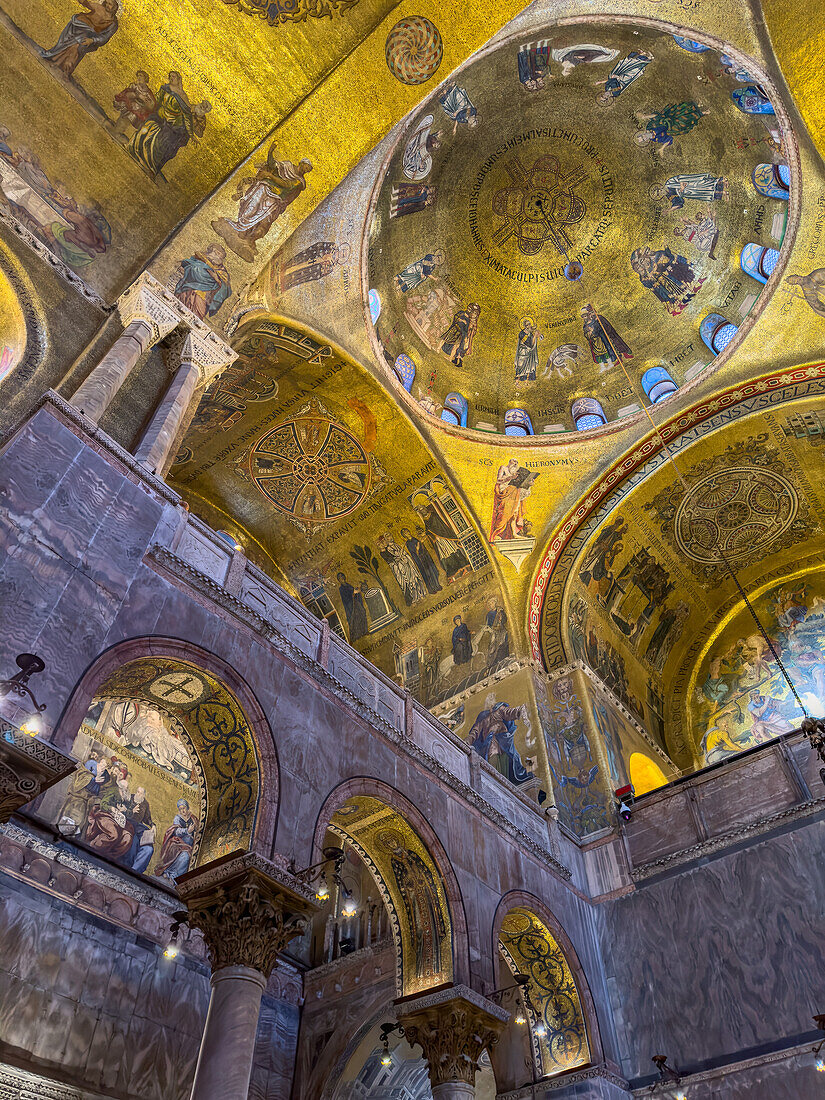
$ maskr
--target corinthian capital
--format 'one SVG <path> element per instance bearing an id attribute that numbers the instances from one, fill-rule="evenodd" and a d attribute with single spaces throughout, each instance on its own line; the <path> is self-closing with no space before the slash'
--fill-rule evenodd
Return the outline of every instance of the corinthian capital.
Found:
<path id="1" fill-rule="evenodd" d="M 202 866 L 177 880 L 178 891 L 188 910 L 188 923 L 203 933 L 213 972 L 228 966 L 245 966 L 259 971 L 268 979 L 276 964 L 278 956 L 291 939 L 303 933 L 312 914 L 317 911 L 313 892 L 283 867 L 252 853 L 236 853 Z"/>
<path id="2" fill-rule="evenodd" d="M 508 1013 L 465 986 L 455 986 L 434 994 L 422 996 L 399 1004 L 398 1021 L 410 1045 L 420 1044 L 428 1065 L 432 1089 L 451 1082 L 464 1082 L 473 1086 L 482 1053 L 496 1043 L 500 1033 L 509 1017 Z"/>
<path id="3" fill-rule="evenodd" d="M 118 299 L 117 308 L 124 328 L 134 321 L 143 321 L 151 331 L 150 347 L 170 333 L 181 323 L 183 316 L 182 307 L 173 294 L 148 272 L 144 272 Z"/>

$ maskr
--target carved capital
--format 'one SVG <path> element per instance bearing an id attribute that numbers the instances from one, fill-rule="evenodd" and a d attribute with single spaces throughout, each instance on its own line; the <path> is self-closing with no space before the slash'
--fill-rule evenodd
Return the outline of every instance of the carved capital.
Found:
<path id="1" fill-rule="evenodd" d="M 509 1017 L 507 1012 L 463 985 L 399 1004 L 398 1021 L 409 1045 L 420 1045 L 428 1063 L 431 1088 L 452 1082 L 464 1082 L 473 1086 L 482 1053 L 494 1045 Z"/>
<path id="2" fill-rule="evenodd" d="M 193 364 L 197 367 L 199 374 L 198 385 L 208 385 L 228 366 L 237 359 L 238 355 L 233 349 L 208 328 L 190 332 L 183 343 L 180 355 L 181 365 Z"/>
<path id="3" fill-rule="evenodd" d="M 182 309 L 173 294 L 152 276 L 148 272 L 144 272 L 124 293 L 118 301 L 117 308 L 124 328 L 135 321 L 143 321 L 151 331 L 149 346 L 153 345 L 173 331 L 182 321 Z"/>
<path id="4" fill-rule="evenodd" d="M 6 721 L 0 721 L 0 823 L 6 823 L 15 811 L 70 774 L 77 767 L 77 761 L 48 743 L 24 733 Z"/>
<path id="5" fill-rule="evenodd" d="M 204 865 L 176 880 L 178 891 L 188 910 L 188 923 L 203 934 L 213 972 L 228 966 L 245 966 L 258 970 L 268 979 L 280 953 L 294 937 L 303 934 L 312 915 L 318 908 L 314 901 L 314 893 L 284 867 L 251 853 L 234 853 L 228 856 Z"/>

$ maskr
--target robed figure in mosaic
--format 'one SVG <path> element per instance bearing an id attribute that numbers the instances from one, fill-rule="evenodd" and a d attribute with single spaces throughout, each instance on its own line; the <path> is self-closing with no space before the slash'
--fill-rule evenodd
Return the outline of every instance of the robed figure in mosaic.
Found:
<path id="1" fill-rule="evenodd" d="M 478 715 L 468 735 L 468 740 L 477 753 L 494 765 L 511 783 L 520 784 L 530 778 L 530 773 L 524 766 L 514 741 L 518 720 L 526 718 L 526 710 L 524 706 L 512 707 L 504 702 L 496 702 L 494 695 L 490 694 L 485 700 L 486 706 Z"/>
<path id="2" fill-rule="evenodd" d="M 694 101 L 684 101 L 679 103 L 670 104 L 654 115 L 639 115 L 646 123 L 645 128 L 635 135 L 635 141 L 641 145 L 651 142 L 660 146 L 660 153 L 666 147 L 672 145 L 675 137 L 689 133 L 709 111 L 701 107 Z"/>
<path id="3" fill-rule="evenodd" d="M 279 156 L 277 146 L 273 143 L 269 150 L 266 163 L 259 165 L 255 176 L 241 179 L 233 196 L 239 203 L 238 214 L 235 219 L 220 218 L 212 221 L 212 227 L 235 253 L 247 262 L 251 262 L 257 254 L 257 242 L 267 234 L 274 223 L 307 187 L 306 175 L 313 169 L 312 161 L 304 157 L 296 164 Z"/>
<path id="4" fill-rule="evenodd" d="M 605 317 L 597 314 L 592 304 L 587 304 L 581 311 L 583 319 L 583 334 L 589 345 L 593 362 L 597 364 L 602 372 L 624 359 L 632 358 L 633 354 L 630 348 Z"/>
<path id="5" fill-rule="evenodd" d="M 418 854 L 407 847 L 401 834 L 392 829 L 379 833 L 378 842 L 389 854 L 394 879 L 401 896 L 413 942 L 415 957 L 415 978 L 428 978 L 438 975 L 442 969 L 442 941 L 447 932 L 436 881 L 432 871 Z"/>
<path id="6" fill-rule="evenodd" d="M 632 268 L 637 274 L 643 286 L 651 290 L 656 297 L 667 306 L 668 312 L 674 316 L 678 316 L 693 297 L 704 281 L 703 276 L 697 280 L 695 272 L 684 256 L 676 255 L 666 246 L 657 250 L 645 246 L 632 252 L 630 263 Z"/>
<path id="7" fill-rule="evenodd" d="M 206 115 L 212 108 L 208 100 L 193 106 L 184 88 L 181 73 L 171 70 L 167 83 L 163 84 L 158 91 L 155 109 L 132 138 L 128 150 L 141 166 L 154 177 L 192 140 L 198 140 L 206 130 Z"/>
<path id="8" fill-rule="evenodd" d="M 231 294 L 231 286 L 229 274 L 225 266 L 226 252 L 222 247 L 216 244 L 210 244 L 204 251 L 181 261 L 178 271 L 178 277 L 174 290 L 175 296 L 197 316 L 201 319 L 212 316 L 216 313 Z"/>
<path id="9" fill-rule="evenodd" d="M 49 49 L 41 49 L 41 56 L 67 76 L 71 77 L 77 66 L 84 57 L 107 43 L 118 30 L 118 0 L 79 0 L 79 4 L 86 11 L 74 15 L 63 29 L 55 45 Z"/>

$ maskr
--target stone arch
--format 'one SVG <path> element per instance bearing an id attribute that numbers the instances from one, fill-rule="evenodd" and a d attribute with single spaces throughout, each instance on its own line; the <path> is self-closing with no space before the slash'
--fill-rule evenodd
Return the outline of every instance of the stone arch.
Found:
<path id="1" fill-rule="evenodd" d="M 537 1077 L 550 1076 L 603 1061 L 603 1051 L 595 1005 L 585 973 L 571 940 L 551 910 L 536 896 L 525 891 L 511 891 L 502 897 L 497 907 L 492 927 L 491 946 L 495 973 L 500 974 L 499 963 L 506 974 L 527 973 L 531 999 L 537 1011 L 533 1015 L 528 1008 L 529 1031 L 512 1020 L 493 1053 L 493 1063 L 500 1089 L 515 1087 L 524 1083 L 511 1080 L 520 1060 L 519 1052 L 527 1054 L 527 1066 L 532 1058 Z M 555 990 L 542 993 L 542 983 L 529 965 L 530 960 L 540 965 L 547 956 L 536 954 L 534 959 L 522 954 L 515 940 L 527 930 L 527 919 L 533 922 L 532 935 L 538 934 L 545 940 L 566 988 L 564 992 L 568 1011 L 575 1012 L 577 1020 L 562 1020 L 555 1037 L 553 1025 Z M 558 1053 L 564 1048 L 564 1033 L 571 1031 L 571 1023 L 582 1039 L 580 1048 L 561 1058 Z M 507 922 L 514 914 L 523 918 L 525 927 L 508 930 Z M 536 1036 L 535 1026 L 540 1020 L 547 1028 L 547 1038 Z"/>
<path id="2" fill-rule="evenodd" d="M 318 814 L 314 838 L 314 859 L 320 858 L 325 836 L 330 829 L 353 846 L 372 874 L 390 913 L 396 949 L 396 979 L 399 995 L 408 995 L 447 983 L 466 984 L 469 980 L 469 944 L 465 908 L 456 876 L 444 847 L 432 826 L 408 799 L 396 789 L 378 779 L 356 777 L 343 782 L 330 793 Z M 436 973 L 431 966 L 421 967 L 422 952 L 413 947 L 411 921 L 402 890 L 404 873 L 399 880 L 393 868 L 394 856 L 381 834 L 401 832 L 414 859 L 425 880 L 434 883 L 445 927 L 440 950 L 441 965 Z"/>
<path id="3" fill-rule="evenodd" d="M 279 804 L 279 768 L 274 738 L 268 721 L 252 689 L 233 667 L 210 651 L 178 638 L 145 636 L 119 642 L 97 656 L 80 678 L 62 712 L 51 736 L 54 744 L 70 752 L 84 731 L 87 745 L 96 733 L 84 725 L 93 703 L 102 715 L 108 702 L 119 705 L 124 714 L 111 715 L 121 726 L 124 747 L 132 737 L 122 732 L 126 721 L 134 722 L 134 715 L 123 709 L 124 701 L 135 700 L 144 710 L 166 714 L 195 765 L 189 777 L 197 790 L 201 808 L 195 839 L 193 866 L 240 848 L 271 855 Z M 162 699 L 161 679 L 177 671 L 195 678 L 185 691 L 202 693 L 191 703 L 173 693 Z M 185 773 L 185 762 L 163 760 L 178 783 Z M 150 751 L 145 766 L 150 770 L 163 771 Z M 132 750 L 145 756 L 142 744 Z M 118 753 L 118 742 L 106 751 Z M 162 843 L 162 833 L 155 838 L 158 846 Z"/>

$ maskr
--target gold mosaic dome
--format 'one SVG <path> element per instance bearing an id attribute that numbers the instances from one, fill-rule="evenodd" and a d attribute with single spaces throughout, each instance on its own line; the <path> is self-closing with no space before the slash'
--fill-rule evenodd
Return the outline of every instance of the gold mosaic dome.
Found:
<path id="1" fill-rule="evenodd" d="M 545 37 L 513 38 L 480 54 L 439 88 L 417 109 L 391 151 L 374 196 L 369 226 L 365 303 L 375 352 L 399 392 L 402 386 L 425 412 L 463 429 L 538 435 L 603 428 L 669 396 L 706 370 L 764 305 L 763 286 L 779 261 L 787 218 L 790 175 L 779 137 L 778 106 L 763 77 L 720 49 L 638 25 L 587 23 L 549 28 Z"/>

